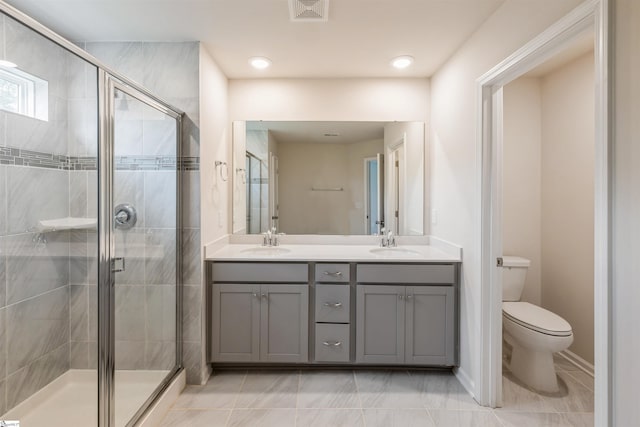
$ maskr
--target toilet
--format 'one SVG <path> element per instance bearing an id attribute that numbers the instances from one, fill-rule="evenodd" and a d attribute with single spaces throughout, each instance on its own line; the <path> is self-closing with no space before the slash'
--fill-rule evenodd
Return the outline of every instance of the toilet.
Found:
<path id="1" fill-rule="evenodd" d="M 535 305 L 520 300 L 524 286 L 527 270 L 530 264 L 528 259 L 512 256 L 503 256 L 503 335 L 507 343 L 512 346 L 510 362 L 506 365 L 515 377 L 534 390 L 546 393 L 557 393 L 559 388 L 553 358 L 553 353 L 564 350 L 570 346 L 573 341 L 573 335 L 571 325 L 561 317 L 552 312 Z"/>

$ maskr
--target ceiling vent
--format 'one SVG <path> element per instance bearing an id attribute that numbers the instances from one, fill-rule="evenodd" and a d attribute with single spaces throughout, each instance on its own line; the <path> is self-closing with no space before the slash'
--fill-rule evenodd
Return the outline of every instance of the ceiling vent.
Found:
<path id="1" fill-rule="evenodd" d="M 294 22 L 327 22 L 328 18 L 328 12 L 329 0 L 289 0 L 290 19 Z"/>

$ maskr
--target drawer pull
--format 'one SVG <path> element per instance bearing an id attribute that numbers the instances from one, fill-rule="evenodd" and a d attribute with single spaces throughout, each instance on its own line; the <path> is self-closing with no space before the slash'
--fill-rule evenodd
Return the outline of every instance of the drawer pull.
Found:
<path id="1" fill-rule="evenodd" d="M 340 277 L 342 276 L 342 272 L 339 271 L 335 272 L 324 271 L 324 275 L 335 277 Z"/>
<path id="2" fill-rule="evenodd" d="M 414 295 L 410 294 L 406 296 L 407 300 L 409 300 L 413 298 L 413 296 Z"/>
<path id="3" fill-rule="evenodd" d="M 336 302 L 330 303 L 332 302 L 326 302 L 323 304 L 325 307 L 338 308 L 342 306 L 342 303 L 340 302 Z"/>
<path id="4" fill-rule="evenodd" d="M 337 347 L 342 345 L 341 341 L 330 342 L 328 341 L 324 341 L 323 344 L 324 346 L 331 347 Z"/>

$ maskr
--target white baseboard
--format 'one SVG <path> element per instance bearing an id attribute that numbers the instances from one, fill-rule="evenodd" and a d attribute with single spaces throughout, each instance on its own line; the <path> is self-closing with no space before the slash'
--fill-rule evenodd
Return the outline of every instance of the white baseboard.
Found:
<path id="1" fill-rule="evenodd" d="M 558 353 L 558 355 L 562 357 L 572 364 L 592 377 L 594 377 L 595 370 L 594 365 L 588 362 L 574 353 L 568 350 L 565 350 Z"/>
<path id="2" fill-rule="evenodd" d="M 453 369 L 453 373 L 461 384 L 474 399 L 474 400 L 478 401 L 475 394 L 475 385 L 474 383 L 464 369 L 460 368 L 461 367 L 457 367 Z"/>

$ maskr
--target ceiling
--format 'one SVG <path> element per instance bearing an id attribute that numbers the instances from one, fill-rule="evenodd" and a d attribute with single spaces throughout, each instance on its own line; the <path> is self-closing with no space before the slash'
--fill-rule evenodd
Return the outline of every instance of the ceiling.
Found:
<path id="1" fill-rule="evenodd" d="M 246 123 L 247 130 L 269 130 L 277 142 L 282 143 L 325 143 L 346 144 L 378 140 L 383 140 L 384 136 L 384 128 L 385 122 L 328 122 L 316 121 L 312 122 L 298 121 L 289 122 L 275 121 L 251 121 Z"/>
<path id="2" fill-rule="evenodd" d="M 228 78 L 279 78 L 430 77 L 480 25 L 502 4 L 504 0 L 330 0 L 328 22 L 310 23 L 290 22 L 288 0 L 6 0 L 11 4 L 67 38 L 76 41 L 202 41 Z M 252 69 L 247 63 L 250 56 L 266 56 L 274 62 L 271 68 L 260 71 Z M 414 65 L 404 70 L 392 69 L 390 59 L 400 55 L 412 55 L 415 59 Z"/>

